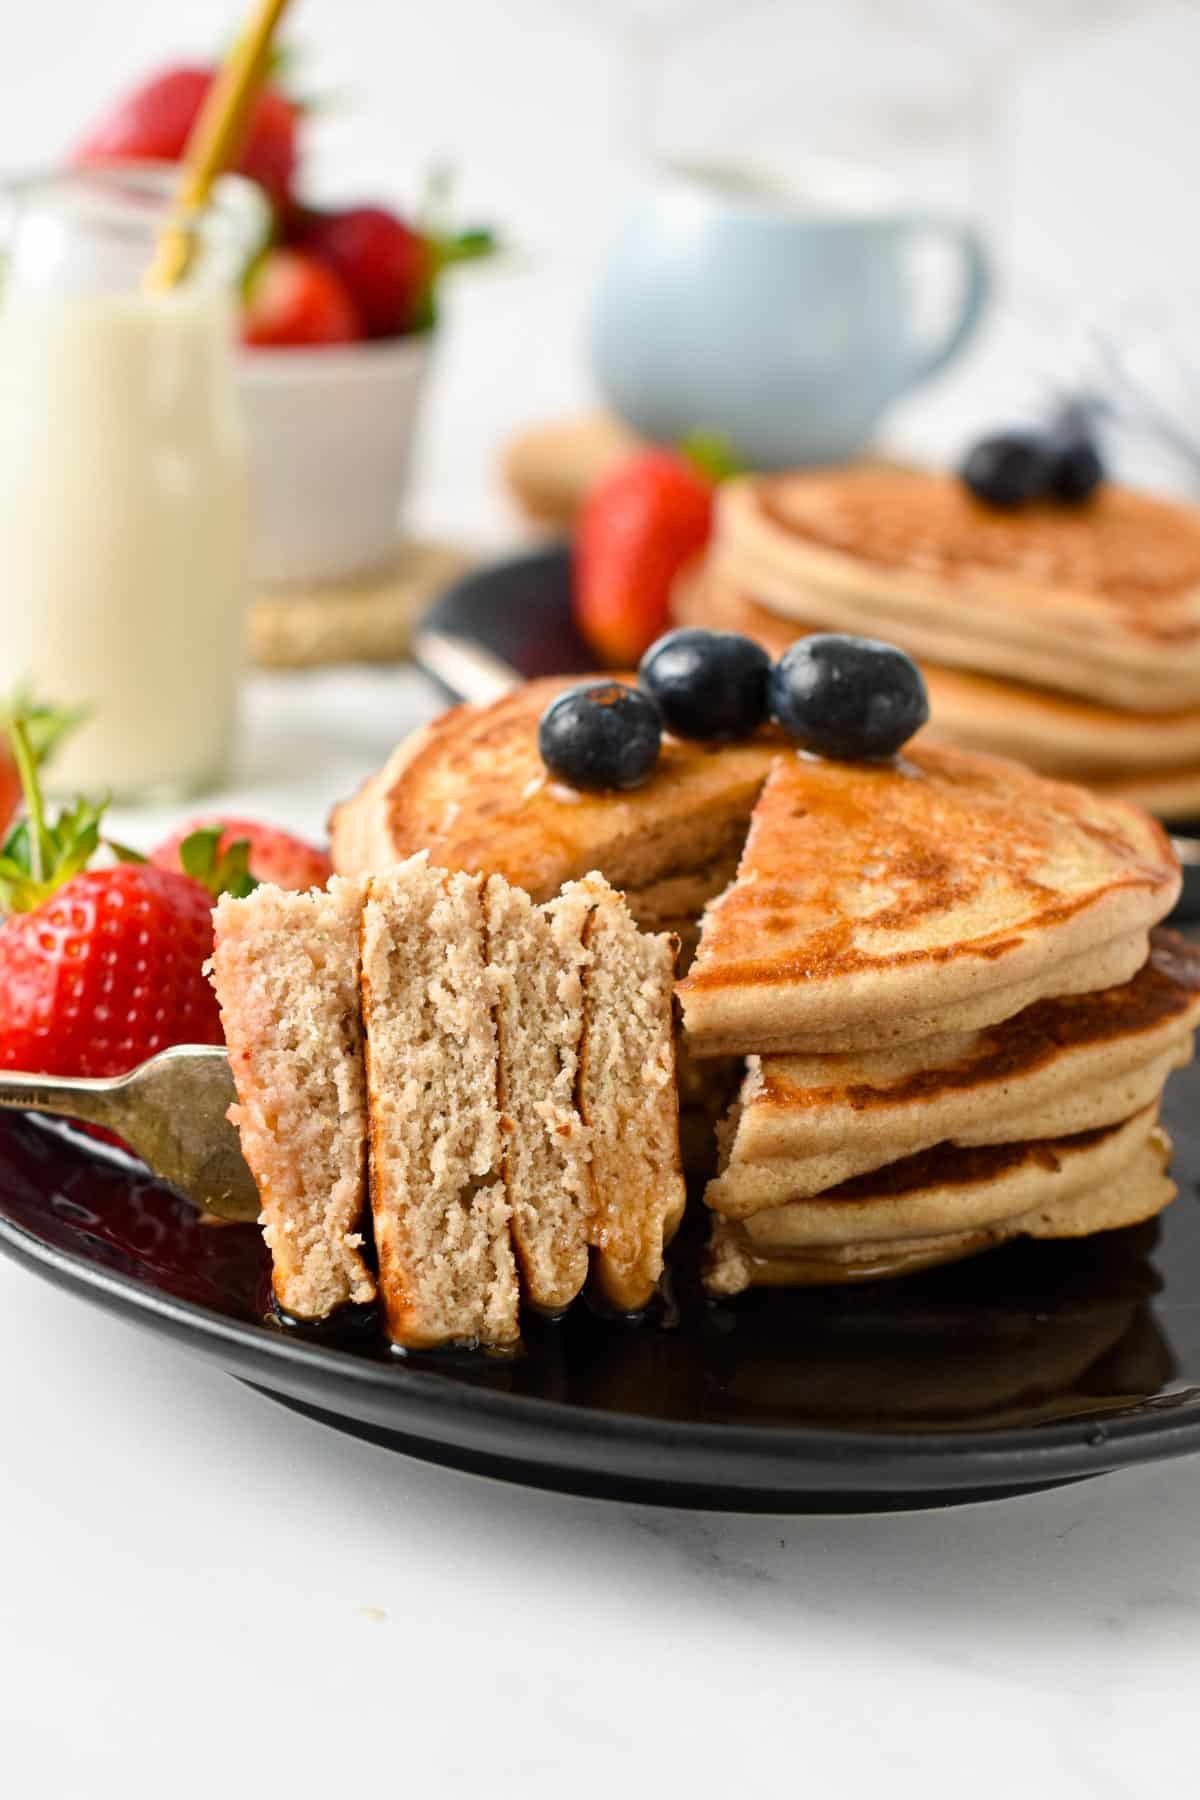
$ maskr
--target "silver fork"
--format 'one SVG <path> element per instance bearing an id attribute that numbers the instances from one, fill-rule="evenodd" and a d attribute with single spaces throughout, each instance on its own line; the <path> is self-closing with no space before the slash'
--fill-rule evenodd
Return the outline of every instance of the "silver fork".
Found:
<path id="1" fill-rule="evenodd" d="M 159 1176 L 203 1211 L 225 1220 L 254 1220 L 261 1207 L 254 1181 L 242 1155 L 238 1134 L 225 1115 L 236 1096 L 226 1050 L 217 1047 L 181 1046 L 165 1050 L 122 1077 L 113 1079 L 58 1078 L 32 1074 L 0 1074 L 0 1108 L 49 1114 L 102 1127 L 116 1135 Z"/>

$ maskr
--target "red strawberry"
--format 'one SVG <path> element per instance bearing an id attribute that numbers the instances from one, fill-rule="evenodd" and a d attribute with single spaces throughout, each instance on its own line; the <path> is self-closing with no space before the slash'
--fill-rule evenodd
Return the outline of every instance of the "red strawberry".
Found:
<path id="1" fill-rule="evenodd" d="M 586 498 L 578 521 L 574 551 L 574 612 L 577 626 L 591 649 L 611 667 L 635 667 L 645 650 L 668 627 L 671 590 L 680 570 L 707 545 L 712 526 L 714 486 L 682 454 L 653 448 L 636 454 L 599 479 Z"/>
<path id="2" fill-rule="evenodd" d="M 143 865 L 124 864 L 75 874 L 32 911 L 12 913 L 0 928 L 0 1067 L 50 1074 L 108 1076 L 123 1074 L 167 1046 L 179 1043 L 220 1044 L 223 1040 L 216 999 L 202 969 L 214 946 L 210 895 L 188 877 Z"/>
<path id="3" fill-rule="evenodd" d="M 242 819 L 219 818 L 196 820 L 167 839 L 151 853 L 151 864 L 163 869 L 186 872 L 215 895 L 224 892 L 245 893 L 256 882 L 270 882 L 282 888 L 297 891 L 325 885 L 333 871 L 330 859 L 324 851 L 286 831 Z"/>
<path id="4" fill-rule="evenodd" d="M 214 77 L 212 69 L 183 64 L 166 70 L 135 87 L 97 124 L 76 149 L 73 160 L 84 165 L 143 160 L 178 161 Z M 282 92 L 268 85 L 263 88 L 253 106 L 238 169 L 261 185 L 278 205 L 287 201 L 296 169 L 298 109 Z"/>
<path id="5" fill-rule="evenodd" d="M 294 250 L 276 249 L 267 252 L 256 265 L 248 282 L 242 321 L 242 339 L 245 344 L 262 348 L 280 348 L 352 342 L 364 336 L 353 300 L 335 273 L 310 257 Z"/>
<path id="6" fill-rule="evenodd" d="M 21 797 L 20 777 L 15 762 L 6 746 L 0 746 L 0 831 L 6 830 L 19 805 Z"/>
<path id="7" fill-rule="evenodd" d="M 423 321 L 435 268 L 434 248 L 429 240 L 387 209 L 365 206 L 329 213 L 307 212 L 297 229 L 296 242 L 336 274 L 351 295 L 370 337 L 391 337 L 416 328 Z"/>
<path id="8" fill-rule="evenodd" d="M 9 832 L 0 851 L 0 895 L 8 914 L 0 926 L 0 1067 L 44 1073 L 107 1076 L 122 1074 L 169 1044 L 186 1042 L 221 1043 L 219 1011 L 203 970 L 212 947 L 211 897 L 191 878 L 127 860 L 106 869 L 87 867 L 100 843 L 101 810 L 80 800 L 51 822 L 45 812 L 27 718 L 18 710 L 9 721 L 9 735 L 25 798 L 27 812 Z"/>

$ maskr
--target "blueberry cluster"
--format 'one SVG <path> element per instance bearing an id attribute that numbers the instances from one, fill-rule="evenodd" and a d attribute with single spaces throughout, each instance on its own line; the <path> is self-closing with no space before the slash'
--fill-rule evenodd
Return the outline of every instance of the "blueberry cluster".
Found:
<path id="1" fill-rule="evenodd" d="M 987 437 L 974 444 L 961 469 L 962 479 L 975 496 L 988 505 L 1012 510 L 1036 500 L 1050 500 L 1066 505 L 1080 505 L 1089 499 L 1104 478 L 1104 467 L 1095 443 L 1082 425 L 1069 415 L 1056 426 L 1045 433 L 1015 431 Z"/>
<path id="2" fill-rule="evenodd" d="M 775 664 L 758 644 L 738 634 L 683 627 L 659 639 L 641 660 L 636 688 L 612 680 L 583 683 L 559 695 L 544 712 L 539 727 L 539 752 L 550 774 L 577 789 L 599 791 L 630 789 L 647 780 L 657 764 L 664 729 L 679 738 L 715 743 L 746 738 L 771 717 L 805 748 L 841 760 L 877 759 L 893 754 L 928 720 L 928 700 L 922 675 L 910 658 L 892 644 L 832 633 L 800 638 Z"/>

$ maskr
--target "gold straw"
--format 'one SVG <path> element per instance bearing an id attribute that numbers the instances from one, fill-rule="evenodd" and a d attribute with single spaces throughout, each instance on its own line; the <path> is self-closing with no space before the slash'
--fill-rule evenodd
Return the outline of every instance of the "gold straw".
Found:
<path id="1" fill-rule="evenodd" d="M 161 292 L 174 286 L 188 271 L 194 248 L 193 219 L 207 201 L 215 178 L 237 158 L 251 111 L 268 67 L 274 34 L 289 0 L 259 0 L 211 86 L 186 145 L 181 177 L 173 199 L 171 214 L 161 233 L 153 260 L 142 281 L 146 292 Z"/>

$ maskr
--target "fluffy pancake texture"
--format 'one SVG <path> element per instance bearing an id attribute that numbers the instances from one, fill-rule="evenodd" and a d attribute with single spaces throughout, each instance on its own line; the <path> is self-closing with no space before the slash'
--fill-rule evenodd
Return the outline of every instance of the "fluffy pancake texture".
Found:
<path id="1" fill-rule="evenodd" d="M 323 1318 L 347 1302 L 363 1304 L 375 1297 L 375 1281 L 363 1257 L 367 1116 L 359 998 L 359 929 L 363 897 L 358 885 L 334 879 L 327 892 L 290 893 L 265 884 L 242 900 L 223 895 L 215 907 L 212 979 L 217 993 L 238 1101 L 230 1113 L 261 1196 L 263 1236 L 272 1255 L 274 1292 L 282 1308 L 303 1319 Z"/>
<path id="2" fill-rule="evenodd" d="M 515 1248 L 525 1294 L 533 1306 L 553 1314 L 565 1309 L 581 1290 L 587 1277 L 589 1228 L 593 1203 L 589 1135 L 577 1109 L 576 1092 L 585 1027 L 585 970 L 590 957 L 584 942 L 594 900 L 578 886 L 540 908 L 524 892 L 493 875 L 485 885 L 484 900 L 488 959 L 495 980 L 503 1166 Z"/>
<path id="3" fill-rule="evenodd" d="M 306 1319 L 325 1318 L 340 1305 L 379 1299 L 385 1331 L 402 1348 L 518 1342 L 520 1301 L 557 1313 L 574 1301 L 592 1270 L 604 1299 L 623 1310 L 641 1310 L 653 1294 L 683 1208 L 673 1006 L 676 940 L 639 930 L 620 895 L 595 873 L 540 905 L 502 878 L 438 869 L 422 852 L 359 884 L 335 877 L 328 891 L 296 895 L 269 888 L 219 904 L 214 968 L 240 1100 L 233 1115 L 263 1199 L 263 1224 L 280 1305 Z M 362 1224 L 369 1197 L 377 1271 L 371 1267 Z"/>
<path id="4" fill-rule="evenodd" d="M 498 984 L 488 962 L 481 880 L 432 867 L 419 855 L 371 880 L 362 919 L 362 987 L 370 1125 L 370 1187 L 381 1296 L 389 1337 L 400 1346 L 421 1348 L 447 1343 L 514 1344 L 519 1336 L 517 1279 L 509 1231 L 510 1210 L 503 1178 L 497 1035 L 494 1014 Z"/>
<path id="5" fill-rule="evenodd" d="M 600 1290 L 612 1305 L 624 1311 L 641 1310 L 652 1296 L 663 1270 L 663 1254 L 682 1219 L 686 1197 L 681 1162 L 672 1001 L 676 944 L 669 935 L 640 933 L 622 899 L 597 875 L 573 886 L 592 902 L 585 938 L 588 961 L 585 975 L 584 1024 L 578 1091 L 580 1113 L 590 1138 L 593 1203 L 589 1232 Z"/>
<path id="6" fill-rule="evenodd" d="M 1135 808 L 1037 777 L 1012 762 L 916 744 L 890 765 L 848 765 L 789 751 L 776 759 L 757 805 L 735 883 L 706 910 L 698 955 L 678 989 L 690 1048 L 696 1054 L 847 1051 L 992 1025 L 1040 999 L 1130 980 L 1147 957 L 1149 928 L 1169 911 L 1179 891 L 1179 868 L 1162 829 Z"/>

